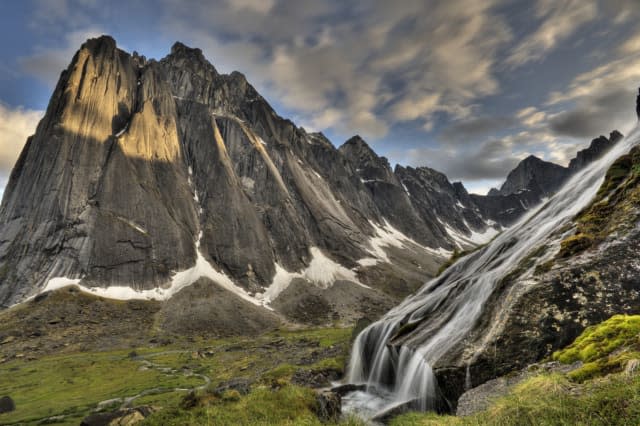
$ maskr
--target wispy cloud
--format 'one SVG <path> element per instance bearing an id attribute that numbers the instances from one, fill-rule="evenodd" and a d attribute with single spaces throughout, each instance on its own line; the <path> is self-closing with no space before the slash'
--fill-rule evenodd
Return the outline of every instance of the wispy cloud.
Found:
<path id="1" fill-rule="evenodd" d="M 540 26 L 533 32 L 525 36 L 523 40 L 514 48 L 511 54 L 507 59 L 507 64 L 516 67 L 521 66 L 529 62 L 542 59 L 548 52 L 557 47 L 559 43 L 571 36 L 583 25 L 595 19 L 598 13 L 598 0 L 536 0 L 535 15 L 541 22 Z"/>

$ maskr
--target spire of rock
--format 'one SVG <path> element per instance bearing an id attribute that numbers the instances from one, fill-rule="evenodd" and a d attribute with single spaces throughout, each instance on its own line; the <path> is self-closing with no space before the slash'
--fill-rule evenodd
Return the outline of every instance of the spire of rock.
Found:
<path id="1" fill-rule="evenodd" d="M 636 111 L 639 121 L 640 119 L 640 87 L 639 90 L 638 96 L 636 102 Z"/>

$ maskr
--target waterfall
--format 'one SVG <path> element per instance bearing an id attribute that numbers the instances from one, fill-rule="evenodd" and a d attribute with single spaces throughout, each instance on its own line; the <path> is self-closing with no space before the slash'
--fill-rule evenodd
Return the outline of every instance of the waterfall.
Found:
<path id="1" fill-rule="evenodd" d="M 629 136 L 620 141 L 604 156 L 575 175 L 551 198 L 532 211 L 481 249 L 457 262 L 439 277 L 432 280 L 359 334 L 355 341 L 348 367 L 346 381 L 352 384 L 365 385 L 365 390 L 354 392 L 346 396 L 343 402 L 346 410 L 370 418 L 397 405 L 410 403 L 412 408 L 424 410 L 434 409 L 438 399 L 438 385 L 431 366 L 463 340 L 481 317 L 485 303 L 501 280 L 518 265 L 525 257 L 542 244 L 550 244 L 553 234 L 566 224 L 594 198 L 610 165 L 640 141 L 640 131 L 636 127 Z M 408 336 L 409 340 L 399 345 L 390 344 L 393 339 L 413 331 L 419 322 L 420 329 Z M 467 376 L 467 385 L 471 382 Z"/>

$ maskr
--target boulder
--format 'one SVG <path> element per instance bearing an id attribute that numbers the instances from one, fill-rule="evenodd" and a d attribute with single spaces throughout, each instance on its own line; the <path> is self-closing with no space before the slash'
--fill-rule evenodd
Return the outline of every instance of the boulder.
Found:
<path id="1" fill-rule="evenodd" d="M 11 397 L 7 396 L 4 396 L 0 398 L 0 414 L 10 412 L 15 410 L 15 404 Z"/>

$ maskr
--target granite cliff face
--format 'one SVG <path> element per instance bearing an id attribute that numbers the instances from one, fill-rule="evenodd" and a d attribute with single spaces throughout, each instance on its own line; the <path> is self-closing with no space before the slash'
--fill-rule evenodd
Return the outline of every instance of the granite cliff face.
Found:
<path id="1" fill-rule="evenodd" d="M 158 62 L 119 50 L 112 38 L 105 36 L 85 42 L 62 74 L 43 120 L 27 143 L 13 171 L 0 210 L 0 306 L 11 306 L 37 293 L 73 283 L 96 294 L 120 298 L 167 299 L 196 281 L 211 282 L 245 303 L 276 310 L 290 320 L 303 322 L 315 308 L 324 322 L 340 317 L 348 321 L 363 315 L 376 315 L 431 277 L 454 248 L 473 246 L 494 234 L 499 226 L 481 215 L 464 190 L 456 190 L 442 174 L 426 169 L 392 171 L 386 159 L 378 156 L 357 136 L 337 149 L 320 133 L 309 133 L 278 115 L 240 73 L 220 74 L 199 51 L 176 42 L 168 56 Z"/>

